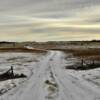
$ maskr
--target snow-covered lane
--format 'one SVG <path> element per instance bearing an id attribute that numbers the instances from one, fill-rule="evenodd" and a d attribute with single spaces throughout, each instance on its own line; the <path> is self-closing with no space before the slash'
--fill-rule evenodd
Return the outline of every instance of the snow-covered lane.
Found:
<path id="1" fill-rule="evenodd" d="M 81 78 L 83 77 L 78 77 L 74 75 L 76 74 L 74 74 L 72 70 L 72 72 L 68 70 L 65 70 L 64 67 L 64 55 L 63 53 L 58 51 L 53 59 L 52 63 L 51 64 L 52 70 L 55 75 L 55 77 L 58 83 L 59 87 L 59 96 L 61 99 L 62 100 L 100 100 L 100 92 L 99 88 L 95 88 L 95 86 L 94 85 L 89 83 L 89 82 L 83 79 Z"/>
<path id="2" fill-rule="evenodd" d="M 75 71 L 66 70 L 65 68 L 66 60 L 65 62 L 65 57 L 64 53 L 63 53 L 59 51 L 49 51 L 47 55 L 46 55 L 38 62 L 34 68 L 35 68 L 32 75 L 29 80 L 28 80 L 24 83 L 18 87 L 17 87 L 13 89 L 7 93 L 0 97 L 0 100 L 100 100 L 100 92 L 99 88 L 98 88 L 93 84 L 92 84 L 84 79 L 85 78 L 80 77 L 73 72 Z"/>
<path id="3" fill-rule="evenodd" d="M 49 61 L 54 55 L 54 53 L 50 53 L 50 52 L 43 58 L 42 56 L 42 59 L 37 64 L 35 67 L 36 67 L 34 71 L 34 74 L 32 74 L 31 78 L 25 82 L 25 83 L 20 86 L 19 86 L 16 88 L 10 91 L 6 94 L 0 97 L 0 100 L 33 100 L 33 98 L 36 100 L 43 100 L 44 98 L 43 87 L 42 89 L 43 85 L 43 79 L 45 76 L 46 70 L 49 63 Z"/>

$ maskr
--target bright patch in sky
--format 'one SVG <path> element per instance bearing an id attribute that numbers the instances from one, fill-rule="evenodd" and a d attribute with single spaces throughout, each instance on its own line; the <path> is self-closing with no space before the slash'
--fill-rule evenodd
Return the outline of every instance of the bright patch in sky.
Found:
<path id="1" fill-rule="evenodd" d="M 1 0 L 0 3 L 0 40 L 3 41 L 58 41 L 79 40 L 83 40 L 100 39 L 100 0 Z"/>

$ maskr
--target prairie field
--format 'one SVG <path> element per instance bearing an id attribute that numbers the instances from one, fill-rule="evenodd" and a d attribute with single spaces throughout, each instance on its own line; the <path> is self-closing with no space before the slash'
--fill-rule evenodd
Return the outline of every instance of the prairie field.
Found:
<path id="1" fill-rule="evenodd" d="M 93 42 L 93 46 L 91 42 L 64 42 L 62 43 L 56 42 L 49 43 L 35 43 L 33 46 L 33 43 L 14 43 L 7 44 L 0 46 L 0 100 L 52 100 L 100 100 L 100 47 L 98 42 Z M 18 77 L 19 75 L 23 76 L 23 75 L 27 77 Z"/>

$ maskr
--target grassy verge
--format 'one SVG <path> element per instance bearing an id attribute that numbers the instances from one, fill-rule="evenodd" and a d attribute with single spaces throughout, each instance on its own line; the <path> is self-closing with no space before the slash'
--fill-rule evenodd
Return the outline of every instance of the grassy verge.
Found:
<path id="1" fill-rule="evenodd" d="M 66 53 L 70 53 L 74 56 L 73 57 L 77 58 L 78 61 L 79 62 L 74 65 L 65 67 L 68 69 L 82 70 L 86 70 L 98 68 L 100 67 L 100 48 L 70 48 L 72 49 L 67 49 L 63 51 Z"/>
<path id="2" fill-rule="evenodd" d="M 18 52 L 31 53 L 45 53 L 47 51 L 45 50 L 33 49 L 29 49 L 22 47 L 18 48 L 0 48 L 0 52 Z"/>

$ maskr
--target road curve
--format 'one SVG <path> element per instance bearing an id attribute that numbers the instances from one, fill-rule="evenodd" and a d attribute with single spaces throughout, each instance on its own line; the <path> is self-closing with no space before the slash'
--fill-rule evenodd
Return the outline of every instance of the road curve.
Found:
<path id="1" fill-rule="evenodd" d="M 37 64 L 38 67 L 34 66 L 32 66 L 37 68 L 34 70 L 34 74 L 31 76 L 29 80 L 28 80 L 23 84 L 13 89 L 7 93 L 0 97 L 0 100 L 100 100 L 100 90 L 85 80 L 79 77 L 75 76 L 75 74 L 71 72 L 70 71 L 65 69 L 64 67 L 67 62 L 64 58 L 65 58 L 65 56 L 62 52 L 58 51 L 49 51 L 47 55 L 42 59 Z"/>

